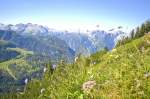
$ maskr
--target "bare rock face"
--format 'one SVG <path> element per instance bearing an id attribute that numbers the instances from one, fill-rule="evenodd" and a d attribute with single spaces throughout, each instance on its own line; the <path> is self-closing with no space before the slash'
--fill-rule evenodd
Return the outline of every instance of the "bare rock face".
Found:
<path id="1" fill-rule="evenodd" d="M 83 91 L 89 93 L 93 88 L 96 84 L 96 81 L 92 80 L 90 81 L 86 81 L 88 82 L 83 83 L 82 88 Z"/>

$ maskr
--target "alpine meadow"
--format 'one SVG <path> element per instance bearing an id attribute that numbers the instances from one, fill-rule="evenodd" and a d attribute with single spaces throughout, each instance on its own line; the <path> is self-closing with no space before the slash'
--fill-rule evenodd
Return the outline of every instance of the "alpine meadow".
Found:
<path id="1" fill-rule="evenodd" d="M 150 99 L 150 18 L 150 13 L 148 13 L 150 9 L 150 0 L 108 0 L 42 0 L 5 0 L 0 2 L 0 58 L 0 99 Z"/>

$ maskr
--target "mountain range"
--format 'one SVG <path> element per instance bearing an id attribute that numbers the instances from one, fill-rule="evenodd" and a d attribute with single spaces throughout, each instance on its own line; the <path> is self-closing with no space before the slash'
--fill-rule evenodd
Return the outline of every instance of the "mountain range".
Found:
<path id="1" fill-rule="evenodd" d="M 31 79 L 32 78 L 41 78 L 45 64 L 50 61 L 54 65 L 59 63 L 61 61 L 59 60 L 64 60 L 68 63 L 72 63 L 74 60 L 76 56 L 80 55 L 89 56 L 94 53 L 98 51 L 106 48 L 110 50 L 114 48 L 118 40 L 125 36 L 123 32 L 119 29 L 112 31 L 107 32 L 99 29 L 91 31 L 88 31 L 88 33 L 76 32 L 70 32 L 66 30 L 64 31 L 60 31 L 53 29 L 49 28 L 45 26 L 29 23 L 28 24 L 24 24 L 8 25 L 0 24 L 0 79 L 1 77 L 0 84 L 0 92 L 6 92 L 15 91 L 19 88 L 20 90 L 23 87 L 25 78 Z M 13 89 L 9 86 L 14 86 Z"/>
<path id="2" fill-rule="evenodd" d="M 28 50 L 33 51 L 39 54 L 40 53 L 41 54 L 48 55 L 53 60 L 60 59 L 58 58 L 63 58 L 70 61 L 74 59 L 74 57 L 80 54 L 87 56 L 100 50 L 104 48 L 108 48 L 110 50 L 115 46 L 117 41 L 120 36 L 124 35 L 122 31 L 120 30 L 119 29 L 115 31 L 115 30 L 107 32 L 99 29 L 88 32 L 90 33 L 72 32 L 68 32 L 67 30 L 63 31 L 58 31 L 54 29 L 49 28 L 45 26 L 30 23 L 24 24 L 20 23 L 20 24 L 13 25 L 9 24 L 9 25 L 0 24 L 0 39 L 7 40 L 5 41 L 10 41 L 17 44 L 17 47 L 23 48 Z"/>

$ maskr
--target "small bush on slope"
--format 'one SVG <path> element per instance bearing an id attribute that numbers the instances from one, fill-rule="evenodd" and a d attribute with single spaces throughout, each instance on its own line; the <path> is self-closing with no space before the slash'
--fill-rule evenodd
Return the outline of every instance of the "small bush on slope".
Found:
<path id="1" fill-rule="evenodd" d="M 70 64 L 60 63 L 56 69 L 56 71 L 55 69 L 52 75 L 50 71 L 47 71 L 44 77 L 41 81 L 37 80 L 34 80 L 29 83 L 23 93 L 17 93 L 17 96 L 10 94 L 9 98 L 7 99 L 11 99 L 10 97 L 12 97 L 12 99 L 91 99 L 91 98 L 96 99 L 111 99 L 109 98 L 116 99 L 149 99 L 150 97 L 150 42 L 150 35 L 145 35 L 145 36 L 130 42 L 125 45 L 124 45 L 112 50 L 112 51 L 100 56 L 98 55 L 94 55 L 88 58 L 85 58 L 81 56 L 78 59 L 74 64 Z M 96 84 L 90 92 L 85 92 L 82 90 L 82 86 L 85 82 L 89 81 L 92 80 L 96 82 Z M 99 61 L 93 64 L 93 60 L 97 59 L 96 60 L 100 59 Z M 42 88 L 43 89 L 45 90 L 41 92 Z M 2 99 L 5 98 L 4 95 Z"/>

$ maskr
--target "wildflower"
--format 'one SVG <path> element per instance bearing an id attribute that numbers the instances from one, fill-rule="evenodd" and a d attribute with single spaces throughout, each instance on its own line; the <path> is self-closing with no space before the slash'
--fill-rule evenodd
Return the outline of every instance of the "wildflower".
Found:
<path id="1" fill-rule="evenodd" d="M 129 55 L 129 57 L 133 57 L 133 55 Z"/>
<path id="2" fill-rule="evenodd" d="M 119 58 L 119 55 L 117 55 L 116 54 L 115 59 Z"/>
<path id="3" fill-rule="evenodd" d="M 150 41 L 148 40 L 147 39 L 147 44 L 150 44 Z"/>
<path id="4" fill-rule="evenodd" d="M 40 91 L 41 95 L 45 90 L 45 88 L 42 88 Z"/>
<path id="5" fill-rule="evenodd" d="M 82 86 L 82 88 L 85 92 L 89 92 L 92 88 L 93 90 L 93 88 L 96 84 L 96 81 L 89 81 L 85 82 Z"/>
<path id="6" fill-rule="evenodd" d="M 52 66 L 53 69 L 56 69 L 56 66 L 58 65 L 54 64 Z"/>
<path id="7" fill-rule="evenodd" d="M 89 74 L 90 74 L 93 72 L 91 71 L 86 72 Z"/>
<path id="8" fill-rule="evenodd" d="M 144 95 L 144 91 L 141 91 L 137 93 L 140 95 Z"/>
<path id="9" fill-rule="evenodd" d="M 150 77 L 150 72 L 149 72 L 145 74 L 144 77 L 146 78 Z"/>
<path id="10" fill-rule="evenodd" d="M 142 46 L 141 51 L 144 52 L 145 48 L 143 47 Z"/>
<path id="11" fill-rule="evenodd" d="M 95 60 L 94 62 L 92 62 L 91 61 L 90 66 L 92 66 L 96 64 Z"/>
<path id="12" fill-rule="evenodd" d="M 97 62 L 93 62 L 94 66 L 96 63 Z"/>
<path id="13" fill-rule="evenodd" d="M 28 79 L 27 77 L 24 81 L 25 85 L 26 84 L 28 83 Z"/>
<path id="14" fill-rule="evenodd" d="M 95 75 L 91 75 L 90 78 L 93 78 L 94 76 Z"/>
<path id="15" fill-rule="evenodd" d="M 75 57 L 75 60 L 73 61 L 77 62 L 78 58 L 79 57 Z"/>
<path id="16" fill-rule="evenodd" d="M 110 54 L 110 58 L 111 57 L 114 55 Z"/>
<path id="17" fill-rule="evenodd" d="M 43 72 L 46 72 L 47 68 L 45 67 L 44 66 Z"/>
<path id="18" fill-rule="evenodd" d="M 112 49 L 112 52 L 116 52 L 117 50 L 116 49 Z"/>
<path id="19" fill-rule="evenodd" d="M 138 89 L 141 85 L 139 80 L 136 80 L 137 85 L 136 86 Z"/>
<path id="20" fill-rule="evenodd" d="M 106 80 L 104 84 L 108 84 L 112 82 L 110 80 Z"/>

